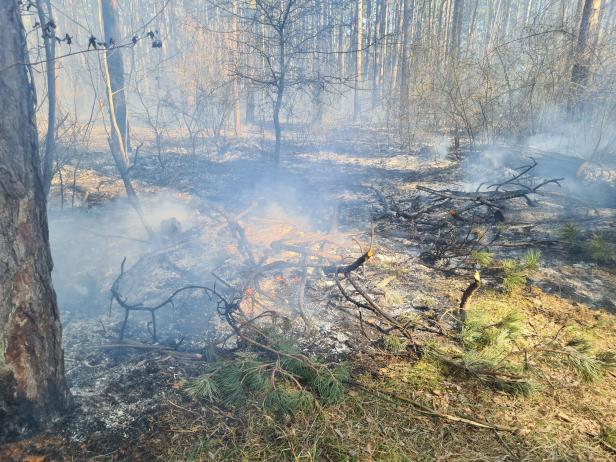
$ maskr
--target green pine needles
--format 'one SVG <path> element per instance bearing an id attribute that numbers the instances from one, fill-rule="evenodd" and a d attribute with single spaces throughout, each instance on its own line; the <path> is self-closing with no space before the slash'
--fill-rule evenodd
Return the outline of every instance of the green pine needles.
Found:
<path id="1" fill-rule="evenodd" d="M 582 230 L 579 225 L 572 223 L 566 223 L 556 231 L 556 237 L 560 240 L 567 244 L 570 252 L 581 256 L 596 262 L 606 264 L 613 264 L 616 260 L 616 252 L 613 242 L 613 238 L 609 239 L 608 233 L 591 232 L 587 230 Z"/>
<path id="2" fill-rule="evenodd" d="M 521 315 L 515 311 L 511 311 L 507 313 L 500 319 L 494 322 L 489 322 L 485 313 L 478 311 L 473 311 L 462 328 L 462 340 L 465 348 L 473 350 L 481 350 L 487 347 L 494 347 L 501 349 L 516 337 L 521 328 Z"/>
<path id="3" fill-rule="evenodd" d="M 565 356 L 565 362 L 569 368 L 575 371 L 584 382 L 595 382 L 602 378 L 606 370 L 612 368 L 616 367 L 616 354 L 610 351 L 600 352 L 593 354 L 591 350 L 592 346 L 587 340 L 580 338 L 574 338 L 566 343 L 561 353 Z"/>
<path id="4" fill-rule="evenodd" d="M 331 365 L 323 363 L 316 359 L 303 359 L 294 355 L 295 350 L 288 341 L 277 344 L 275 349 L 282 353 L 278 356 L 270 353 L 254 352 L 238 352 L 232 358 L 216 361 L 208 364 L 206 372 L 200 376 L 187 382 L 184 387 L 187 393 L 196 398 L 222 402 L 225 406 L 239 406 L 250 402 L 260 404 L 268 411 L 288 415 L 314 410 L 318 402 L 327 405 L 341 401 L 345 394 L 345 382 L 349 377 L 349 369 L 345 364 Z"/>
<path id="5" fill-rule="evenodd" d="M 556 233 L 556 237 L 572 246 L 578 245 L 583 236 L 582 231 L 578 224 L 570 223 L 566 223 L 558 229 Z"/>
<path id="6" fill-rule="evenodd" d="M 606 241 L 604 237 L 599 234 L 592 234 L 585 247 L 589 257 L 592 260 L 601 263 L 612 263 L 616 258 L 613 247 Z"/>
<path id="7" fill-rule="evenodd" d="M 517 260 L 509 259 L 503 261 L 501 265 L 503 276 L 502 285 L 506 292 L 511 293 L 521 288 L 526 284 L 527 278 L 529 275 L 538 270 L 541 258 L 541 251 L 534 249 L 529 249 L 522 257 Z"/>
<path id="8" fill-rule="evenodd" d="M 471 257 L 475 263 L 481 267 L 485 267 L 489 266 L 492 262 L 494 258 L 494 253 L 488 251 L 482 250 L 471 251 Z"/>

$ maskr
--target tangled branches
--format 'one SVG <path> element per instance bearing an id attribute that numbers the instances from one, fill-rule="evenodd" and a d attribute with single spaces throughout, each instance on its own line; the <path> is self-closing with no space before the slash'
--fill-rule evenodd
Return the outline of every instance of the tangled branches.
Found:
<path id="1" fill-rule="evenodd" d="M 411 233 L 418 239 L 423 249 L 422 259 L 434 263 L 441 261 L 447 262 L 455 258 L 468 256 L 471 252 L 489 248 L 504 237 L 500 225 L 508 220 L 508 211 L 522 200 L 529 207 L 536 206 L 529 196 L 543 195 L 543 189 L 549 185 L 559 185 L 563 178 L 545 179 L 535 182 L 531 176 L 532 171 L 538 166 L 537 162 L 531 158 L 531 164 L 517 168 L 517 173 L 510 178 L 487 186 L 482 184 L 473 192 L 445 189 L 436 189 L 421 185 L 415 186 L 418 193 L 411 202 L 411 207 L 403 208 L 394 202 L 386 199 L 381 193 L 376 194 L 384 210 L 376 218 L 380 220 L 396 221 L 411 229 Z"/>

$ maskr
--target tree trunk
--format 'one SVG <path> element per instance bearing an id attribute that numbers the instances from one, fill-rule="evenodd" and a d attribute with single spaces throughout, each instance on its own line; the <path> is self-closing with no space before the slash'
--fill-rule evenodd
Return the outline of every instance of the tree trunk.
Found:
<path id="1" fill-rule="evenodd" d="M 241 111 L 239 89 L 239 85 L 237 79 L 238 78 L 234 78 L 232 84 L 232 93 L 234 112 L 234 131 L 236 136 L 240 136 L 242 132 L 241 121 Z"/>
<path id="2" fill-rule="evenodd" d="M 56 88 L 57 69 L 55 58 L 56 35 L 55 30 L 56 26 L 50 1 L 37 0 L 37 7 L 39 22 L 43 31 L 43 41 L 45 50 L 48 112 L 47 129 L 45 140 L 45 151 L 43 159 L 43 188 L 45 195 L 48 195 L 51 185 L 53 173 L 53 165 L 56 149 L 55 134 L 56 126 L 56 103 L 57 97 Z"/>
<path id="3" fill-rule="evenodd" d="M 118 23 L 118 0 L 99 0 L 100 10 L 102 18 L 102 26 L 105 37 L 105 42 L 109 45 L 110 49 L 107 53 L 107 60 L 109 72 L 109 80 L 113 95 L 113 105 L 115 109 L 115 115 L 121 135 L 123 145 L 125 146 L 126 150 L 130 150 L 129 143 L 127 112 L 125 90 L 124 69 L 122 57 L 120 49 L 113 49 L 112 43 L 119 46 L 122 35 Z"/>
<path id="4" fill-rule="evenodd" d="M 241 110 L 239 90 L 239 84 L 237 76 L 234 76 L 232 83 L 232 93 L 234 113 L 234 127 L 235 135 L 237 136 L 241 135 L 242 128 L 241 127 Z M 237 2 L 234 0 L 232 3 L 232 19 L 231 23 L 232 31 L 231 46 L 233 66 L 237 69 L 238 56 L 237 55 L 238 38 L 237 13 Z"/>
<path id="5" fill-rule="evenodd" d="M 448 54 L 453 63 L 454 64 L 458 62 L 459 56 L 462 22 L 464 6 L 464 0 L 454 0 L 451 22 L 451 28 L 449 52 Z"/>
<path id="6" fill-rule="evenodd" d="M 22 419 L 18 424 L 34 430 L 43 427 L 50 417 L 66 408 L 70 398 L 64 375 L 64 362 L 62 342 L 62 331 L 55 294 L 51 281 L 52 263 L 48 239 L 46 204 L 40 168 L 34 110 L 35 104 L 33 91 L 26 66 L 17 63 L 27 62 L 26 40 L 16 0 L 6 0 L 0 10 L 0 44 L 0 105 L 3 109 L 0 115 L 0 372 L 0 440 L 18 436 L 13 423 L 16 418 Z"/>
<path id="7" fill-rule="evenodd" d="M 255 98 L 254 91 L 249 85 L 246 92 L 246 106 L 245 121 L 251 124 L 255 122 Z"/>
<path id="8" fill-rule="evenodd" d="M 280 122 L 280 112 L 282 105 L 286 83 L 286 68 L 287 64 L 286 60 L 285 37 L 285 32 L 283 28 L 279 32 L 278 42 L 279 62 L 279 73 L 277 77 L 276 92 L 276 98 L 274 102 L 273 113 L 273 120 L 275 135 L 275 148 L 273 158 L 273 160 L 276 166 L 280 163 L 281 139 L 282 132 Z"/>
<path id="9" fill-rule="evenodd" d="M 126 110 L 126 104 L 123 86 L 124 82 L 122 61 L 118 50 L 106 51 L 102 52 L 102 65 L 108 104 L 111 128 L 111 135 L 109 139 L 109 143 L 113 158 L 124 185 L 129 201 L 137 213 L 149 237 L 153 235 L 153 231 L 147 222 L 129 175 L 129 162 L 126 144 L 127 139 Z M 113 31 L 119 33 L 115 16 L 110 12 L 117 11 L 117 0 L 99 0 L 99 20 L 107 35 L 107 31 Z M 122 86 L 118 91 L 114 91 L 114 85 L 118 85 L 120 77 Z M 118 109 L 115 103 L 119 103 L 122 107 Z M 111 20 L 112 24 L 108 25 L 106 20 Z M 120 92 L 122 97 L 117 98 Z"/>
<path id="10" fill-rule="evenodd" d="M 399 113 L 402 120 L 407 121 L 410 98 L 409 100 L 409 85 L 408 81 L 409 77 L 409 63 L 410 47 L 411 25 L 413 14 L 414 4 L 414 0 L 403 0 L 403 7 L 402 44 L 399 75 L 400 87 Z"/>
<path id="11" fill-rule="evenodd" d="M 277 96 L 275 101 L 273 111 L 273 120 L 275 135 L 275 147 L 274 151 L 273 160 L 276 165 L 279 164 L 280 159 L 281 141 L 280 109 L 281 109 L 283 90 L 282 92 L 279 86 L 277 93 Z"/>
<path id="12" fill-rule="evenodd" d="M 359 93 L 362 82 L 362 73 L 363 67 L 362 63 L 363 53 L 363 0 L 356 0 L 356 54 L 355 52 L 356 59 L 354 99 L 354 103 L 353 120 L 356 121 L 361 110 L 360 103 Z"/>
<path id="13" fill-rule="evenodd" d="M 371 103 L 372 107 L 376 106 L 380 88 L 380 63 L 382 52 L 381 53 L 382 47 L 384 23 L 383 16 L 383 8 L 384 0 L 376 0 L 376 19 L 374 25 L 373 61 L 372 80 L 372 84 Z"/>
<path id="14" fill-rule="evenodd" d="M 572 111 L 579 107 L 579 100 L 582 95 L 583 89 L 587 86 L 590 74 L 590 69 L 592 61 L 593 49 L 592 45 L 594 37 L 597 31 L 599 14 L 601 6 L 601 0 L 585 0 L 578 35 L 577 43 L 574 56 L 574 62 L 571 73 L 572 92 L 569 102 L 569 110 Z"/>

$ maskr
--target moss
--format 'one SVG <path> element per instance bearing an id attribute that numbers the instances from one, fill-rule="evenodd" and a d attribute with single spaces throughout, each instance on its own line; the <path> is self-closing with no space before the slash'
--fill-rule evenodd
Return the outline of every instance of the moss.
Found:
<path id="1" fill-rule="evenodd" d="M 0 422 L 5 417 L 13 412 L 11 410 L 15 405 L 15 387 L 16 385 L 13 373 L 11 369 L 5 365 L 0 365 Z M 4 436 L 2 429 L 0 429 L 0 440 L 1 442 Z"/>
<path id="2" fill-rule="evenodd" d="M 11 369 L 7 366 L 1 363 L 0 364 L 0 401 L 4 400 L 8 397 L 12 397 L 14 393 L 15 381 L 13 373 Z"/>

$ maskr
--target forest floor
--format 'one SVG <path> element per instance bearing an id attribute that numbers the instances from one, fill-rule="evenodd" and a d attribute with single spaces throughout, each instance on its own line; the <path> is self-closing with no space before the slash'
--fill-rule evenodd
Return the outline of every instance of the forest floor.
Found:
<path id="1" fill-rule="evenodd" d="M 506 180 L 528 161 L 524 149 L 497 162 L 509 148 L 491 148 L 471 153 L 443 153 L 419 136 L 411 150 L 399 147 L 385 133 L 352 128 L 314 137 L 292 130 L 280 166 L 274 170 L 264 157 L 272 141 L 254 134 L 232 139 L 226 152 L 192 155 L 171 142 L 160 158 L 146 142 L 132 171 L 147 219 L 157 235 L 150 238 L 126 203 L 107 152 L 92 152 L 64 166 L 62 190 L 56 183 L 50 207 L 50 236 L 55 265 L 54 278 L 63 320 L 67 377 L 76 403 L 71 413 L 53 424 L 52 432 L 0 447 L 1 461 L 107 460 L 111 461 L 292 460 L 357 461 L 466 460 L 613 460 L 616 456 L 616 375 L 612 365 L 616 340 L 615 206 L 613 180 L 579 179 L 579 165 L 561 168 L 564 189 L 548 188 L 545 196 L 533 197 L 533 207 L 521 200 L 508 204 L 503 222 L 474 224 L 468 234 L 495 232 L 501 237 L 491 246 L 466 245 L 442 258 L 429 258 L 439 242 L 397 213 L 424 205 L 416 187 L 472 191 L 481 182 Z M 191 284 L 242 287 L 244 311 L 257 314 L 274 308 L 291 320 L 288 330 L 299 352 L 335 365 L 346 364 L 351 372 L 342 399 L 282 413 L 268 407 L 262 396 L 247 395 L 237 403 L 215 393 L 195 398 L 185 387 L 223 357 L 229 366 L 239 344 L 220 343 L 217 355 L 209 346 L 230 331 L 217 313 L 216 303 L 203 293 L 186 292 L 157 312 L 156 342 L 148 313 L 130 313 L 123 343 L 118 338 L 125 312 L 109 299 L 115 280 L 129 303 L 157 304 L 178 288 Z M 257 285 L 243 288 L 249 252 L 259 264 L 298 260 L 297 246 L 311 246 L 321 264 L 346 264 L 361 256 L 370 246 L 371 257 L 353 276 L 376 303 L 397 319 L 431 323 L 432 330 L 413 332 L 430 350 L 457 353 L 465 369 L 460 371 L 438 355 L 418 354 L 405 339 L 391 333 L 367 332 L 332 276 L 316 268 L 281 267 L 263 273 Z M 467 307 L 467 321 L 457 341 L 442 333 L 455 331 L 454 312 L 476 269 L 481 269 L 482 285 Z M 489 366 L 524 379 L 524 387 L 508 388 L 512 381 L 496 381 L 479 371 Z M 539 176 L 551 177 L 550 156 L 535 152 Z M 242 248 L 225 216 L 242 225 L 250 252 Z M 541 251 L 531 266 L 521 269 L 530 249 Z"/>

